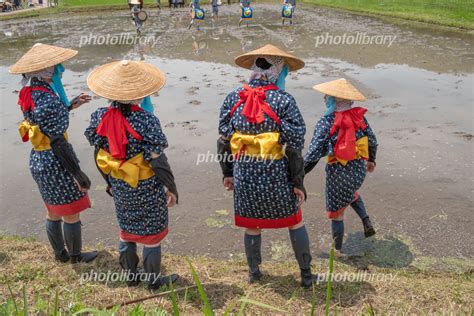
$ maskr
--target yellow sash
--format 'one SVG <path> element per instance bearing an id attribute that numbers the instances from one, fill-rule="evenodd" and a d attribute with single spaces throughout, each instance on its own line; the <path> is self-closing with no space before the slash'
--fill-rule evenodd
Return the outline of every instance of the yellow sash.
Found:
<path id="1" fill-rule="evenodd" d="M 144 158 L 142 153 L 139 154 L 127 160 L 120 160 L 112 157 L 107 151 L 100 149 L 96 159 L 98 166 L 105 174 L 109 174 L 116 179 L 120 179 L 128 183 L 131 187 L 136 188 L 140 180 L 145 180 L 155 175 L 155 174 L 150 165 Z"/>
<path id="2" fill-rule="evenodd" d="M 34 150 L 39 151 L 50 150 L 51 148 L 50 141 L 49 137 L 42 133 L 38 125 L 33 125 L 25 119 L 18 127 L 19 133 L 23 141 L 29 140 L 33 146 Z M 66 132 L 64 135 L 67 140 L 69 138 Z"/>
<path id="3" fill-rule="evenodd" d="M 279 132 L 271 132 L 254 135 L 242 134 L 239 132 L 235 132 L 230 141 L 231 148 L 233 155 L 242 154 L 255 157 L 267 159 L 276 159 L 274 160 L 282 159 L 285 155 L 283 146 L 279 142 Z"/>
<path id="4" fill-rule="evenodd" d="M 363 158 L 364 159 L 368 159 L 369 155 L 368 148 L 368 138 L 369 137 L 365 136 L 356 141 L 356 154 L 354 160 Z M 341 159 L 331 155 L 328 155 L 327 160 L 328 158 L 328 164 L 331 164 L 339 162 L 340 163 L 344 166 L 349 162 L 346 160 Z"/>

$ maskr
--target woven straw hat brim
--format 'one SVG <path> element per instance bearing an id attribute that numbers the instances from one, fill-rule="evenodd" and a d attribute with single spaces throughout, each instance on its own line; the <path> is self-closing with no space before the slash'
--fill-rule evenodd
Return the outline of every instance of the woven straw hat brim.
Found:
<path id="1" fill-rule="evenodd" d="M 166 80 L 163 72 L 153 65 L 137 61 L 117 61 L 100 66 L 92 71 L 87 78 L 87 84 L 91 91 L 100 96 L 107 99 L 114 100 L 127 101 L 138 100 L 151 95 L 160 90 L 164 85 Z"/>
<path id="2" fill-rule="evenodd" d="M 10 68 L 9 72 L 13 74 L 22 74 L 36 72 L 56 65 L 66 61 L 77 55 L 78 51 L 66 48 L 44 44 L 36 44 L 26 53 Z"/>
<path id="3" fill-rule="evenodd" d="M 345 79 L 341 78 L 336 80 L 316 85 L 312 88 L 324 94 L 344 99 L 348 100 L 359 101 L 365 101 L 366 97 L 350 83 Z"/>
<path id="4" fill-rule="evenodd" d="M 289 67 L 289 71 L 295 71 L 300 69 L 304 67 L 305 65 L 304 61 L 282 50 L 281 49 L 270 44 L 253 51 L 246 53 L 235 58 L 235 63 L 239 66 L 247 69 L 251 69 L 257 57 L 272 56 L 278 56 L 284 58 L 286 63 Z"/>

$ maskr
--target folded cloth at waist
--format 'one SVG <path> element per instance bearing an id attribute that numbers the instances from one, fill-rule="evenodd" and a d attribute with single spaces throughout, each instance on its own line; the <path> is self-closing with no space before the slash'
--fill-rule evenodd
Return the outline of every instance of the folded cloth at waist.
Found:
<path id="1" fill-rule="evenodd" d="M 50 138 L 42 132 L 38 125 L 32 124 L 29 121 L 25 120 L 19 125 L 18 130 L 23 142 L 30 141 L 35 151 L 43 151 L 51 149 Z M 67 132 L 64 135 L 67 141 L 68 137 Z"/>
<path id="2" fill-rule="evenodd" d="M 283 158 L 285 154 L 283 146 L 279 142 L 280 133 L 276 132 L 270 132 L 253 135 L 249 134 L 243 134 L 239 132 L 235 132 L 230 141 L 231 150 L 234 156 L 243 155 L 250 156 L 258 158 L 278 160 Z"/>
<path id="3" fill-rule="evenodd" d="M 127 160 L 120 160 L 112 157 L 107 151 L 100 149 L 97 155 L 96 161 L 98 166 L 103 173 L 111 176 L 114 178 L 122 180 L 128 183 L 131 187 L 136 188 L 139 181 L 148 179 L 154 176 L 155 174 L 151 167 L 150 163 L 144 159 L 143 152 Z"/>
<path id="4" fill-rule="evenodd" d="M 368 138 L 369 137 L 365 136 L 356 141 L 356 152 L 355 157 L 351 160 L 362 159 L 367 160 L 369 157 L 369 153 Z M 344 167 L 348 162 L 348 160 L 341 159 L 331 155 L 328 155 L 327 160 L 328 158 L 328 164 L 339 163 L 341 163 Z"/>

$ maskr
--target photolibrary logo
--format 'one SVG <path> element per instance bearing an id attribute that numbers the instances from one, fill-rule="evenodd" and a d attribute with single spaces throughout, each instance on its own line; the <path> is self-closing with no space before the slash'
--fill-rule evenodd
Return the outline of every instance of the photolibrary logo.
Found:
<path id="1" fill-rule="evenodd" d="M 359 32 L 352 34 L 345 33 L 341 35 L 337 35 L 329 34 L 329 31 L 324 34 L 318 35 L 316 39 L 315 47 L 319 47 L 325 45 L 385 45 L 389 48 L 393 44 L 397 36 L 395 35 L 370 35 L 365 32 Z"/>
<path id="2" fill-rule="evenodd" d="M 123 282 L 138 281 L 152 283 L 150 282 L 156 283 L 160 277 L 160 274 L 150 273 L 132 273 L 128 270 L 122 270 L 118 272 L 109 270 L 106 272 L 90 270 L 89 272 L 85 272 L 81 273 L 80 278 L 80 285 L 84 284 L 88 282 L 98 282 L 107 284 L 111 282 Z"/>
<path id="3" fill-rule="evenodd" d="M 343 273 L 334 273 L 330 276 L 329 272 L 325 273 L 318 273 L 316 282 L 319 286 L 320 283 L 327 283 L 330 278 L 332 282 L 372 282 L 376 281 L 390 284 L 396 279 L 396 275 L 390 273 L 386 274 L 380 273 L 370 273 L 367 271 L 359 271 L 356 273 L 345 272 Z"/>
<path id="4" fill-rule="evenodd" d="M 199 153 L 196 158 L 196 166 L 205 163 L 221 163 L 221 162 L 225 163 L 230 162 L 228 163 L 239 162 L 254 162 L 269 161 L 270 165 L 275 160 L 281 159 L 281 156 L 277 155 L 267 154 L 265 156 L 261 155 L 248 155 L 243 152 L 239 155 L 234 155 L 230 153 L 218 154 L 213 153 L 209 151 L 206 153 Z"/>
<path id="5" fill-rule="evenodd" d="M 87 35 L 81 35 L 79 45 L 79 47 L 95 45 L 97 46 L 106 45 L 137 45 L 137 44 L 150 46 L 153 48 L 159 42 L 160 38 L 153 35 L 147 36 L 140 36 L 134 33 L 122 33 L 114 35 L 109 34 L 105 35 L 99 35 L 91 33 Z"/>

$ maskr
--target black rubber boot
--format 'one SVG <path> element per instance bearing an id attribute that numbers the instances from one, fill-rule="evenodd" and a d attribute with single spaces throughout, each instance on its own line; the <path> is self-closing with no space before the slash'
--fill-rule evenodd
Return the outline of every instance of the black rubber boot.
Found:
<path id="1" fill-rule="evenodd" d="M 140 280 L 139 277 L 138 268 L 139 258 L 137 254 L 137 247 L 136 243 L 132 242 L 128 242 L 120 241 L 119 246 L 119 262 L 122 268 L 127 271 L 127 285 L 131 287 L 132 286 L 137 286 Z"/>
<path id="2" fill-rule="evenodd" d="M 144 267 L 146 275 L 148 282 L 148 288 L 151 290 L 157 290 L 161 287 L 177 281 L 179 277 L 177 274 L 173 274 L 166 276 L 161 276 L 160 272 L 161 270 L 161 246 L 156 247 L 143 247 L 143 259 Z"/>
<path id="3" fill-rule="evenodd" d="M 311 274 L 311 265 L 312 257 L 310 252 L 310 248 L 308 235 L 305 226 L 299 228 L 294 230 L 289 230 L 290 238 L 295 255 L 297 261 L 301 271 L 301 286 L 304 288 L 310 288 L 313 283 L 317 281 L 317 275 Z"/>
<path id="4" fill-rule="evenodd" d="M 261 256 L 261 235 L 250 235 L 245 233 L 244 237 L 244 241 L 245 251 L 249 268 L 249 273 L 248 271 L 249 279 L 249 283 L 254 283 L 260 280 L 263 275 L 260 270 L 259 267 L 262 261 Z"/>
<path id="5" fill-rule="evenodd" d="M 75 223 L 64 223 L 64 237 L 67 248 L 69 252 L 70 257 L 70 261 L 72 264 L 79 263 L 88 263 L 94 260 L 97 256 L 99 252 L 82 252 L 82 235 L 81 222 L 79 221 Z"/>
<path id="6" fill-rule="evenodd" d="M 363 221 L 364 232 L 365 238 L 370 237 L 376 234 L 376 232 L 371 222 L 369 217 L 366 217 Z"/>
<path id="7" fill-rule="evenodd" d="M 62 220 L 55 221 L 47 219 L 46 222 L 46 230 L 48 239 L 54 251 L 55 258 L 56 260 L 64 263 L 69 261 L 70 257 L 68 252 L 65 248 L 65 244 L 63 236 Z"/>
<path id="8" fill-rule="evenodd" d="M 375 235 L 375 230 L 367 214 L 364 202 L 363 201 L 361 196 L 359 196 L 358 199 L 351 203 L 351 206 L 355 211 L 358 215 L 362 221 L 364 229 L 364 234 L 366 238 Z"/>

